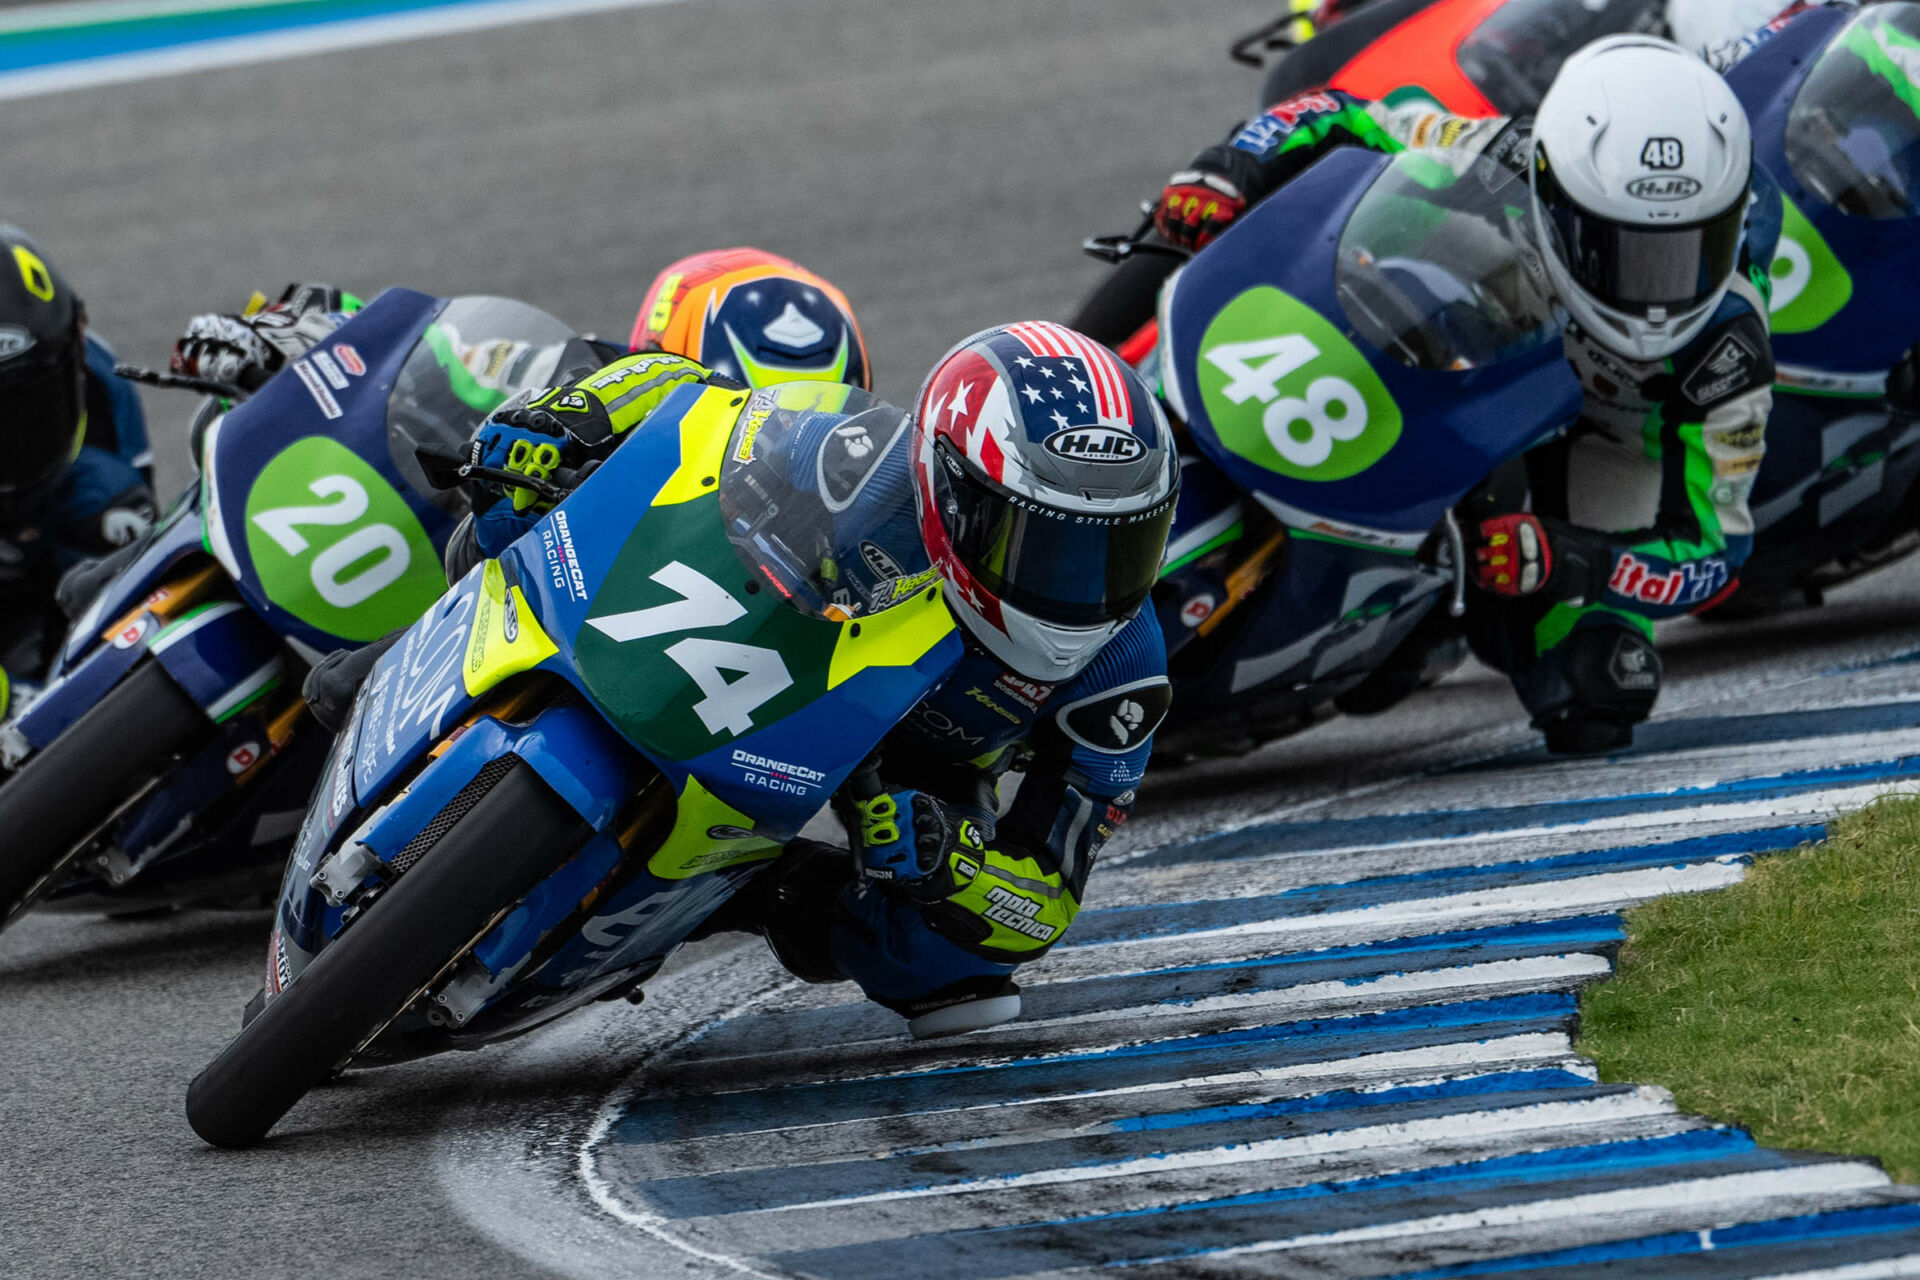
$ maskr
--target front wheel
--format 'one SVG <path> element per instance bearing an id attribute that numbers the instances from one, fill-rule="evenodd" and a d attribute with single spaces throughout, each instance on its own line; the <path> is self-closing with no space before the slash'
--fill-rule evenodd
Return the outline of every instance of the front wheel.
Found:
<path id="1" fill-rule="evenodd" d="M 6 926 L 60 884 L 89 837 L 155 777 L 212 731 L 206 715 L 157 662 L 148 658 L 63 733 L 0 786 L 0 927 Z"/>
<path id="2" fill-rule="evenodd" d="M 589 837 L 585 822 L 529 768 L 516 763 L 425 855 L 258 1014 L 190 1084 L 185 1109 L 196 1134 L 215 1147 L 242 1148 L 256 1144 L 303 1095 L 361 1049 L 469 950 L 502 916 Z"/>

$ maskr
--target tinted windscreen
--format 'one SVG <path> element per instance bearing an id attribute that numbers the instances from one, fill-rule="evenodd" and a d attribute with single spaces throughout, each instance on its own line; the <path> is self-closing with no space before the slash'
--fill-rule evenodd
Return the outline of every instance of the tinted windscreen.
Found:
<path id="1" fill-rule="evenodd" d="M 1794 176 L 1821 200 L 1848 214 L 1872 218 L 1907 218 L 1919 213 L 1920 179 L 1920 3 L 1888 3 L 1867 8 L 1844 27 L 1828 45 L 1794 99 L 1784 136 L 1786 156 Z"/>
<path id="2" fill-rule="evenodd" d="M 1456 55 L 1459 66 L 1501 114 L 1524 115 L 1534 113 L 1567 56 L 1592 41 L 1608 34 L 1659 30 L 1664 14 L 1663 0 L 1508 0 L 1462 42 Z"/>
<path id="3" fill-rule="evenodd" d="M 732 433 L 722 465 L 719 495 L 728 535 L 741 562 L 804 613 L 841 620 L 885 609 L 933 580 L 919 541 L 916 511 L 907 478 L 907 418 L 903 411 L 844 384 L 811 381 L 781 384 L 754 392 L 744 407 Z"/>
<path id="4" fill-rule="evenodd" d="M 521 391 L 549 387 L 593 370 L 602 361 L 567 325 L 536 307 L 508 299 L 492 297 L 463 297 L 450 300 L 418 341 L 398 374 L 388 401 L 388 439 L 391 456 L 404 477 L 445 509 L 459 511 L 459 490 L 436 491 L 426 482 L 413 453 L 424 442 L 451 449 L 463 448 L 484 416 Z"/>
<path id="5" fill-rule="evenodd" d="M 1397 155 L 1358 203 L 1339 241 L 1336 291 L 1349 323 L 1360 335 L 1401 362 L 1417 368 L 1455 370 L 1476 368 L 1522 355 L 1558 337 L 1558 321 L 1548 281 L 1534 243 L 1529 192 L 1525 180 L 1489 160 L 1448 155 L 1446 163 L 1422 152 Z"/>

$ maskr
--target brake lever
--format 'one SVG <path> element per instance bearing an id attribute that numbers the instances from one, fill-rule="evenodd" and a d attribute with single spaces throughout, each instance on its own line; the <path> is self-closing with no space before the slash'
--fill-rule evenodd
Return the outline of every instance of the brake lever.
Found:
<path id="1" fill-rule="evenodd" d="M 1464 535 L 1452 508 L 1448 508 L 1444 515 L 1448 545 L 1453 563 L 1452 597 L 1449 603 L 1449 616 L 1458 619 L 1466 614 L 1466 590 L 1467 584 L 1466 553 Z"/>
<path id="2" fill-rule="evenodd" d="M 1134 256 L 1162 256 L 1184 261 L 1192 258 L 1192 251 L 1149 237 L 1154 228 L 1154 203 L 1143 201 L 1141 221 L 1132 232 L 1090 237 L 1082 242 L 1082 251 L 1089 256 L 1115 266 Z"/>
<path id="3" fill-rule="evenodd" d="M 239 402 L 249 399 L 250 393 L 237 385 L 125 363 L 114 365 L 115 376 L 134 382 L 161 388 L 186 390 Z"/>

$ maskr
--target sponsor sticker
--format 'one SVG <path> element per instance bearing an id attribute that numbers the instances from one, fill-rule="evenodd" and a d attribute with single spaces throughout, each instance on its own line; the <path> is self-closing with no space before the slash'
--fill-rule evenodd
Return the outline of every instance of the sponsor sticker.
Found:
<path id="1" fill-rule="evenodd" d="M 1618 595 L 1656 606 L 1689 605 L 1704 602 L 1725 587 L 1729 579 L 1728 569 L 1724 561 L 1716 557 L 1680 565 L 1664 572 L 1656 571 L 1653 566 L 1629 551 L 1618 558 L 1609 582 L 1609 590 Z"/>
<path id="2" fill-rule="evenodd" d="M 7 360 L 25 353 L 36 345 L 36 340 L 30 332 L 23 327 L 3 324 L 0 328 L 0 360 Z"/>
<path id="3" fill-rule="evenodd" d="M 588 598 L 583 574 L 578 561 L 565 510 L 556 508 L 551 514 L 549 526 L 542 530 L 542 541 L 551 584 L 557 592 L 563 592 L 576 601 L 585 602 Z"/>
<path id="4" fill-rule="evenodd" d="M 261 758 L 261 748 L 259 743 L 250 741 L 235 747 L 226 757 L 226 768 L 230 775 L 237 776 L 244 773 L 258 763 Z"/>
<path id="5" fill-rule="evenodd" d="M 1217 606 L 1217 599 L 1211 594 L 1201 594 L 1188 600 L 1179 613 L 1183 625 L 1189 629 L 1196 628 L 1212 616 Z"/>
<path id="6" fill-rule="evenodd" d="M 294 362 L 293 369 L 327 420 L 337 420 L 343 416 L 343 411 L 322 377 L 314 368 L 309 357 Z"/>
<path id="7" fill-rule="evenodd" d="M 805 796 L 817 790 L 827 775 L 822 771 L 758 755 L 743 749 L 734 749 L 731 761 L 741 772 L 744 781 L 751 785 L 782 794 Z"/>
<path id="8" fill-rule="evenodd" d="M 346 390 L 350 385 L 349 380 L 328 354 L 324 351 L 316 349 L 311 354 L 309 358 L 330 386 L 337 391 Z"/>
<path id="9" fill-rule="evenodd" d="M 113 636 L 112 644 L 115 649 L 124 650 L 129 649 L 140 643 L 147 633 L 150 619 L 144 615 L 121 627 Z"/>
<path id="10" fill-rule="evenodd" d="M 367 371 L 367 366 L 355 347 L 343 342 L 332 346 L 332 352 L 341 369 L 350 376 L 357 377 L 364 376 Z"/>
<path id="11" fill-rule="evenodd" d="M 1629 195 L 1641 200 L 1652 202 L 1674 202 L 1688 199 L 1700 193 L 1702 185 L 1697 179 L 1683 175 L 1642 176 L 1628 183 L 1626 189 Z"/>

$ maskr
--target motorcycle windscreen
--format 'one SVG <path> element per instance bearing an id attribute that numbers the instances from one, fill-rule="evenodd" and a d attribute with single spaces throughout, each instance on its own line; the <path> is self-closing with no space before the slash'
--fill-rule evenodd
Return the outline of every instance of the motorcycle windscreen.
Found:
<path id="1" fill-rule="evenodd" d="M 1410 152 L 1395 158 L 1358 204 L 1340 236 L 1335 288 L 1348 321 L 1364 339 L 1410 368 L 1452 371 L 1474 370 L 1524 356 L 1559 340 L 1559 317 L 1534 233 L 1526 180 L 1492 161 Z"/>
<path id="2" fill-rule="evenodd" d="M 536 307 L 504 297 L 467 296 L 451 299 L 419 339 L 398 372 L 387 406 L 388 441 L 394 465 L 410 486 L 457 519 L 468 507 L 462 489 L 434 490 L 421 469 L 414 451 L 423 444 L 446 450 L 463 450 L 481 420 L 520 392 L 556 386 L 604 363 L 568 325 Z"/>
<path id="3" fill-rule="evenodd" d="M 1461 42 L 1456 55 L 1460 68 L 1502 115 L 1532 115 L 1568 56 L 1592 41 L 1608 35 L 1629 32 L 1659 32 L 1664 21 L 1665 0 L 1506 0 Z"/>
<path id="4" fill-rule="evenodd" d="M 1869 219 L 1903 219 L 1920 215 L 1920 3 L 1887 3 L 1866 8 L 1830 41 L 1793 101 L 1785 130 L 1785 157 L 1795 177 L 1819 199 L 1846 214 Z"/>

